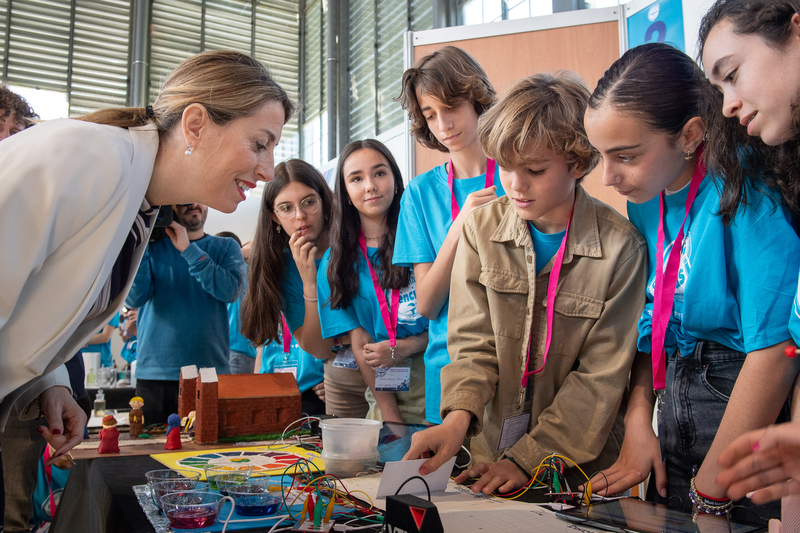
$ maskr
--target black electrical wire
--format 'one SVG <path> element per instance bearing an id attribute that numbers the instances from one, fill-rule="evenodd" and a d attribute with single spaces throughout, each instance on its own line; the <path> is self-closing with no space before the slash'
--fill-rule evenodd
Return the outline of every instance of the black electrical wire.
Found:
<path id="1" fill-rule="evenodd" d="M 426 488 L 429 503 L 431 500 L 431 496 L 429 486 L 425 479 L 420 476 L 412 476 L 404 481 L 398 488 L 394 495 L 397 495 L 400 491 L 408 482 L 412 480 L 417 479 L 421 480 L 424 484 Z"/>

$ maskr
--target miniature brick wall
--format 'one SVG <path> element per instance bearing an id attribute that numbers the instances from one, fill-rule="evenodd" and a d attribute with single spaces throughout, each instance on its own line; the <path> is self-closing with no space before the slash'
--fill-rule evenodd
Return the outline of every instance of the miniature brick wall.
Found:
<path id="1" fill-rule="evenodd" d="M 219 437 L 227 437 L 269 433 L 278 433 L 282 431 L 292 422 L 300 418 L 301 414 L 301 395 L 292 396 L 261 397 L 237 399 L 219 399 Z"/>
<path id="2" fill-rule="evenodd" d="M 178 413 L 181 418 L 188 416 L 189 412 L 196 410 L 196 390 L 197 378 L 186 379 L 181 375 L 179 382 L 179 398 Z"/>
<path id="3" fill-rule="evenodd" d="M 219 436 L 218 391 L 218 382 L 205 383 L 197 382 L 197 394 L 195 428 L 195 442 L 202 444 L 217 442 Z"/>
<path id="4" fill-rule="evenodd" d="M 221 437 L 231 437 L 281 432 L 292 422 L 300 418 L 302 407 L 301 395 L 294 377 L 289 373 L 265 374 L 241 374 L 212 376 L 219 381 L 202 382 L 202 374 L 206 369 L 201 369 L 200 376 L 193 380 L 196 391 L 190 404 L 187 393 L 190 388 L 190 380 L 181 380 L 181 390 L 180 405 L 190 407 L 196 411 L 195 428 L 195 441 L 202 444 L 215 442 Z"/>

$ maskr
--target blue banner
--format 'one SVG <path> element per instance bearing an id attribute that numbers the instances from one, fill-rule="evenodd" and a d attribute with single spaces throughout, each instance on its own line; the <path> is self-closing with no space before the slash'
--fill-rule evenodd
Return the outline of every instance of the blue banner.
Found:
<path id="1" fill-rule="evenodd" d="M 649 42 L 666 42 L 685 52 L 685 43 L 682 4 L 682 0 L 658 0 L 652 4 L 631 16 L 627 19 L 628 33 L 628 49 Z"/>

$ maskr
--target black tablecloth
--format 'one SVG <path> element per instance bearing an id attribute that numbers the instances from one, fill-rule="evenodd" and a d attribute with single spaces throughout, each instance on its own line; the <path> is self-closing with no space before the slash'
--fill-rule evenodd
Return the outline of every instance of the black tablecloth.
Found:
<path id="1" fill-rule="evenodd" d="M 50 530 L 53 533 L 153 533 L 154 529 L 141 508 L 132 489 L 134 485 L 146 484 L 145 472 L 165 467 L 161 464 L 148 456 L 134 456 L 132 457 L 115 457 L 81 460 L 77 461 L 71 471 Z"/>

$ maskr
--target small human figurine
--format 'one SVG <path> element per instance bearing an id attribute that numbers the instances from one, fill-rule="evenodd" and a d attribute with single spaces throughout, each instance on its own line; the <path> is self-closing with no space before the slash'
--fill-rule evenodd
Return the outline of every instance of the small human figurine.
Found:
<path id="1" fill-rule="evenodd" d="M 113 415 L 105 415 L 102 420 L 102 425 L 103 429 L 99 432 L 100 443 L 97 450 L 99 454 L 115 453 L 119 453 L 120 451 L 118 443 L 119 432 L 117 428 L 117 421 Z"/>
<path id="2" fill-rule="evenodd" d="M 128 415 L 129 425 L 129 435 L 131 439 L 137 439 L 142 432 L 142 430 L 144 423 L 144 418 L 142 409 L 141 409 L 144 404 L 142 397 L 133 397 L 129 403 L 132 409 Z"/>
<path id="3" fill-rule="evenodd" d="M 181 420 L 181 423 L 183 428 L 183 432 L 188 436 L 194 436 L 194 426 L 196 414 L 196 411 L 193 410 L 188 413 L 188 415 Z"/>
<path id="4" fill-rule="evenodd" d="M 181 424 L 179 415 L 173 413 L 168 418 L 168 422 L 167 439 L 165 445 L 165 449 L 170 450 L 174 450 L 181 449 L 182 447 L 180 435 Z"/>

